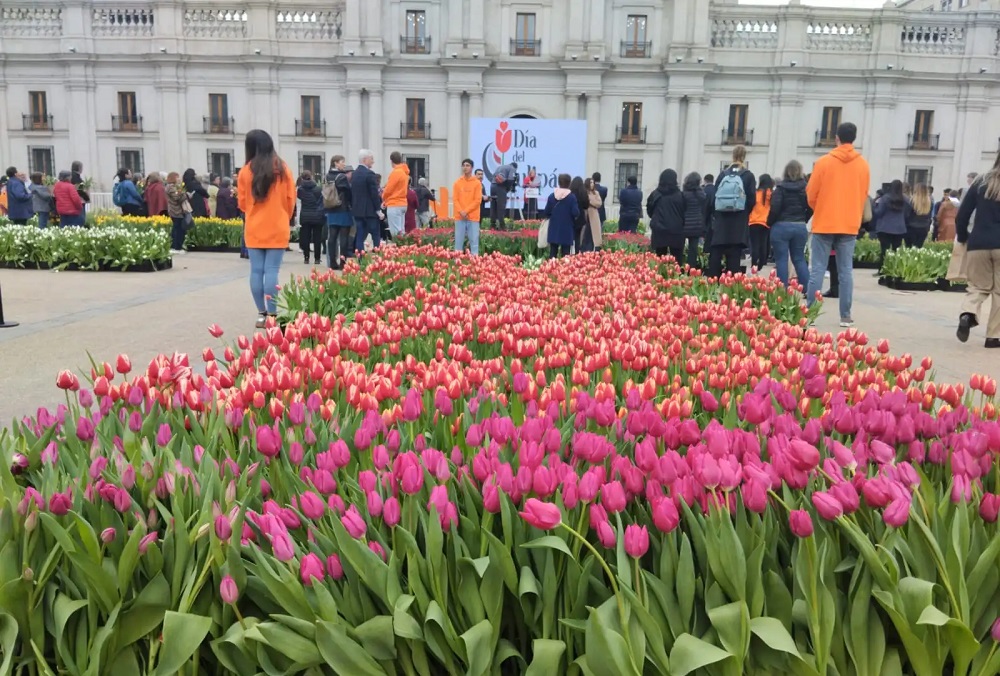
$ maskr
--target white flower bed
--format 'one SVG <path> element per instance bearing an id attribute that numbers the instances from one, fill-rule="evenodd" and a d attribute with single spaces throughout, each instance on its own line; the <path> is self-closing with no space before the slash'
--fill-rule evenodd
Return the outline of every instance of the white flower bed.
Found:
<path id="1" fill-rule="evenodd" d="M 6 266 L 64 268 L 72 265 L 84 270 L 113 269 L 126 269 L 151 262 L 158 268 L 170 260 L 170 239 L 168 231 L 159 229 L 144 231 L 114 227 L 89 229 L 80 227 L 51 228 L 41 229 L 31 226 L 12 225 L 0 220 L 0 262 Z"/>

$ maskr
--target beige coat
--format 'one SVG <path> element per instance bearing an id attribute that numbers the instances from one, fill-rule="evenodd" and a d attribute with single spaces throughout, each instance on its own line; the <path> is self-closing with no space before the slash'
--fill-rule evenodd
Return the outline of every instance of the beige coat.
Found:
<path id="1" fill-rule="evenodd" d="M 595 247 L 601 247 L 603 243 L 601 226 L 598 209 L 602 206 L 602 200 L 599 194 L 594 190 L 589 193 L 589 206 L 587 210 L 587 214 L 594 244 Z"/>

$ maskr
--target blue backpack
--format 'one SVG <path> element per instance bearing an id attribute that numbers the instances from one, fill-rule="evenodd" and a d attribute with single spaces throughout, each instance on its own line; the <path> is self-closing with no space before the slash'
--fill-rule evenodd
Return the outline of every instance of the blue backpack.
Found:
<path id="1" fill-rule="evenodd" d="M 113 201 L 114 205 L 120 207 L 125 204 L 124 194 L 124 190 L 121 180 L 113 187 Z"/>
<path id="2" fill-rule="evenodd" d="M 737 212 L 744 211 L 746 206 L 746 193 L 742 177 L 743 170 L 728 171 L 723 177 L 717 189 L 715 197 L 715 210 L 719 212 Z"/>

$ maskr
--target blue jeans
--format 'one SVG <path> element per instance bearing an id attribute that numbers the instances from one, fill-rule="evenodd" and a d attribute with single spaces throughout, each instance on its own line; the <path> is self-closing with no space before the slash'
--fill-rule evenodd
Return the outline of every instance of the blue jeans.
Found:
<path id="1" fill-rule="evenodd" d="M 186 237 L 186 232 L 183 225 L 184 220 L 183 217 L 180 218 L 175 217 L 171 218 L 172 223 L 171 230 L 171 249 L 177 251 L 183 250 Z"/>
<path id="2" fill-rule="evenodd" d="M 816 295 L 821 290 L 829 260 L 831 250 L 835 251 L 839 280 L 839 302 L 841 319 L 851 318 L 851 312 L 853 296 L 853 255 L 857 239 L 855 234 L 819 234 L 813 233 L 812 238 L 809 282 L 807 292 L 807 304 L 812 305 Z"/>
<path id="3" fill-rule="evenodd" d="M 279 271 L 284 251 L 283 249 L 270 249 L 248 248 L 250 264 L 250 287 L 253 298 L 259 312 L 271 314 L 276 314 L 276 302 Z"/>
<path id="4" fill-rule="evenodd" d="M 381 245 L 381 233 L 379 219 L 376 217 L 356 217 L 355 220 L 357 228 L 355 247 L 356 251 L 360 253 L 365 251 L 365 241 L 370 234 L 375 248 Z"/>
<path id="5" fill-rule="evenodd" d="M 799 283 L 808 288 L 809 280 L 809 270 L 805 255 L 805 248 L 808 237 L 808 231 L 805 223 L 779 222 L 772 226 L 770 234 L 771 244 L 774 254 L 777 275 L 781 282 L 787 286 L 789 282 L 788 258 L 790 254 Z"/>
<path id="6" fill-rule="evenodd" d="M 472 255 L 479 255 L 480 221 L 463 220 L 455 220 L 455 251 L 463 253 L 465 244 L 466 234 L 468 237 L 469 248 Z"/>
<path id="7" fill-rule="evenodd" d="M 83 211 L 79 214 L 75 215 L 60 215 L 60 227 L 73 226 L 83 226 L 85 223 L 85 217 Z"/>
<path id="8" fill-rule="evenodd" d="M 403 234 L 405 230 L 405 218 L 407 207 L 403 206 L 401 207 L 387 207 L 386 210 L 387 221 L 389 230 L 393 237 L 395 237 Z"/>
<path id="9" fill-rule="evenodd" d="M 48 223 L 49 216 L 49 212 L 36 212 L 35 214 L 37 218 L 37 228 L 43 229 L 47 227 Z"/>

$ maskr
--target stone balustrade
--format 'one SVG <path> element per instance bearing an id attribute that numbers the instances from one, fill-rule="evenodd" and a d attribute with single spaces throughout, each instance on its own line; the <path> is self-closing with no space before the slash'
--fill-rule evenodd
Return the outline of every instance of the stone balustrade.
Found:
<path id="1" fill-rule="evenodd" d="M 232 8 L 212 8 L 190 7 L 185 9 L 183 20 L 183 33 L 185 37 L 217 39 L 222 38 L 243 38 L 247 36 L 247 24 L 249 16 L 246 10 L 238 7 Z"/>
<path id="2" fill-rule="evenodd" d="M 965 53 L 966 45 L 966 28 L 962 26 L 933 24 L 929 22 L 918 24 L 904 24 L 901 34 L 901 51 L 925 54 L 937 54 L 960 55 Z"/>
<path id="3" fill-rule="evenodd" d="M 742 18 L 717 18 L 712 21 L 711 47 L 715 48 L 758 49 L 775 49 L 778 45 L 778 26 L 775 21 L 766 19 Z"/>
<path id="4" fill-rule="evenodd" d="M 0 10 L 0 36 L 13 38 L 28 37 L 59 37 L 62 33 L 62 7 L 16 6 L 2 6 Z"/>
<path id="5" fill-rule="evenodd" d="M 341 32 L 341 15 L 339 11 L 333 10 L 302 10 L 280 9 L 275 13 L 276 29 L 276 35 L 277 39 L 298 40 L 311 40 L 330 41 L 339 39 Z"/>
<path id="6" fill-rule="evenodd" d="M 93 9 L 92 17 L 91 34 L 97 37 L 152 37 L 154 33 L 154 11 L 150 9 L 145 9 L 133 7 L 102 7 Z"/>
<path id="7" fill-rule="evenodd" d="M 867 52 L 871 50 L 873 45 L 873 28 L 870 22 L 843 21 L 831 20 L 827 21 L 813 19 L 806 25 L 807 47 L 811 50 L 837 52 Z"/>

